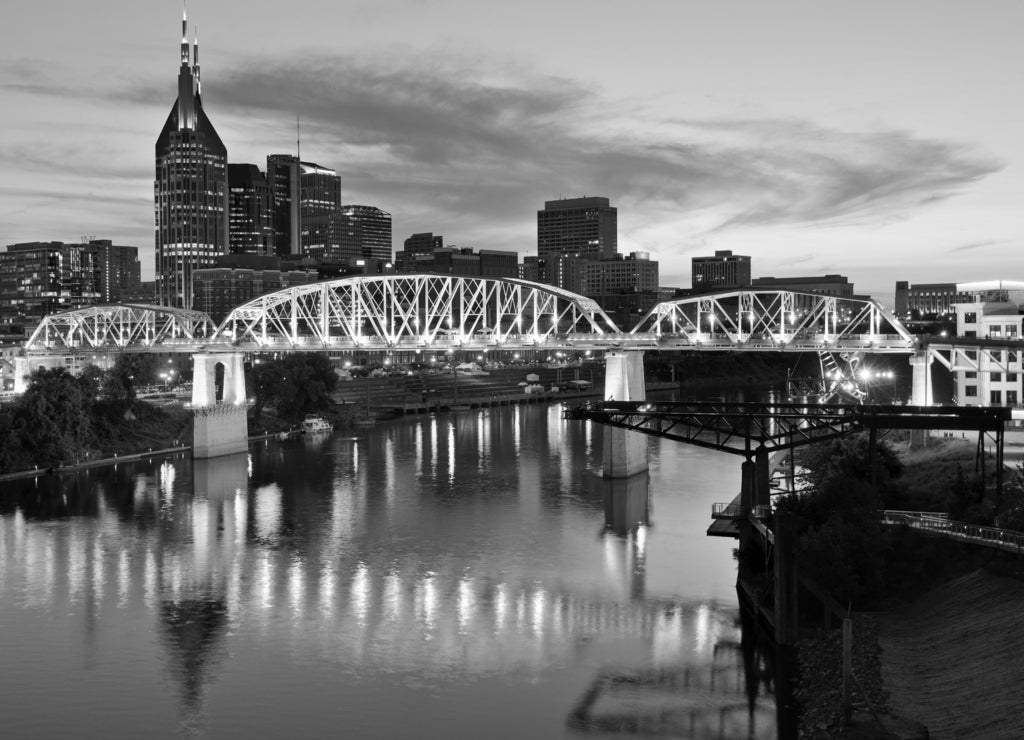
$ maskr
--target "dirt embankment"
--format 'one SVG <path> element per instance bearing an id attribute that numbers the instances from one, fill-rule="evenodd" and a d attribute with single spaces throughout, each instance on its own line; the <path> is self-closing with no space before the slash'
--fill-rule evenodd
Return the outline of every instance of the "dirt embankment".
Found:
<path id="1" fill-rule="evenodd" d="M 878 616 L 882 678 L 894 712 L 923 723 L 936 740 L 947 738 L 1024 738 L 1024 582 L 994 575 L 978 570 L 934 589 L 901 611 Z"/>

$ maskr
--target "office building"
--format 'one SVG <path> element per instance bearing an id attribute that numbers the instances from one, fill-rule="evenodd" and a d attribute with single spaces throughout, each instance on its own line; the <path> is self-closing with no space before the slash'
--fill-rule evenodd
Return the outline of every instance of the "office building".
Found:
<path id="1" fill-rule="evenodd" d="M 214 267 L 196 270 L 194 274 L 195 309 L 206 312 L 218 324 L 236 307 L 262 295 L 286 288 L 316 282 L 318 275 L 314 265 L 309 260 L 283 260 L 273 256 L 231 255 L 219 259 Z"/>
<path id="2" fill-rule="evenodd" d="M 256 164 L 228 164 L 229 197 L 229 254 L 267 256 L 275 254 L 275 237 L 273 217 L 273 195 L 266 176 Z"/>
<path id="3" fill-rule="evenodd" d="M 0 325 L 24 327 L 27 332 L 36 326 L 47 315 L 101 303 L 100 279 L 103 272 L 98 265 L 97 249 L 85 244 L 67 244 L 60 242 L 32 242 L 10 245 L 0 255 Z"/>
<path id="4" fill-rule="evenodd" d="M 691 268 L 692 288 L 694 292 L 708 292 L 746 289 L 751 286 L 751 257 L 733 254 L 731 250 L 716 250 L 713 256 L 691 257 Z"/>
<path id="5" fill-rule="evenodd" d="M 911 284 L 907 281 L 897 281 L 895 289 L 895 315 L 901 319 L 912 319 L 933 318 L 954 314 L 953 304 L 970 301 L 971 295 L 958 291 L 956 283 L 947 283 Z"/>
<path id="6" fill-rule="evenodd" d="M 340 218 L 339 253 L 340 258 L 369 259 L 386 262 L 391 262 L 393 258 L 392 233 L 392 223 L 391 214 L 373 206 L 359 205 L 342 205 Z"/>
<path id="7" fill-rule="evenodd" d="M 763 290 L 781 290 L 847 298 L 854 298 L 854 287 L 847 277 L 836 274 L 828 274 L 823 276 L 806 276 L 777 278 L 773 277 L 762 277 L 753 279 L 750 283 L 751 288 Z"/>
<path id="8" fill-rule="evenodd" d="M 430 257 L 434 251 L 444 248 L 443 235 L 435 235 L 431 232 L 413 233 L 403 243 L 403 249 L 395 253 L 395 264 L 396 272 L 410 273 L 418 271 L 424 262 L 420 259 L 418 265 L 416 260 L 423 257 Z M 430 262 L 429 258 L 426 262 Z"/>
<path id="9" fill-rule="evenodd" d="M 155 150 L 155 181 L 154 185 L 156 277 L 159 302 L 163 305 L 192 308 L 192 274 L 194 270 L 212 266 L 216 258 L 228 252 L 229 214 L 226 149 L 204 110 L 201 95 L 197 36 L 191 51 L 187 39 L 187 21 L 183 16 L 181 49 L 177 98 L 156 141 Z"/>
<path id="10" fill-rule="evenodd" d="M 1024 344 L 1019 348 L 1010 345 L 1024 336 L 1024 328 L 1020 305 L 1009 294 L 1006 283 L 997 281 L 990 283 L 957 284 L 956 289 L 968 299 L 951 305 L 956 317 L 958 336 L 967 339 L 1010 340 L 1002 347 L 992 347 L 984 351 L 972 348 L 963 349 L 967 363 L 976 363 L 978 369 L 959 369 L 955 371 L 955 402 L 962 406 L 1000 406 L 1019 407 L 1022 402 L 1022 383 L 1024 368 Z M 1017 291 L 1024 289 L 1024 285 L 1017 283 Z"/>
<path id="11" fill-rule="evenodd" d="M 544 209 L 537 212 L 538 256 L 542 258 L 557 256 L 574 257 L 585 259 L 612 258 L 617 252 L 617 208 L 611 207 L 608 198 L 600 196 L 546 201 Z"/>
<path id="12" fill-rule="evenodd" d="M 619 255 L 609 259 L 595 260 L 578 260 L 580 286 L 577 292 L 594 299 L 619 327 L 627 331 L 633 327 L 642 316 L 659 301 L 659 262 L 651 261 L 647 252 L 634 252 L 627 256 Z"/>
<path id="13" fill-rule="evenodd" d="M 99 303 L 127 302 L 130 297 L 138 294 L 141 287 L 141 267 L 138 255 L 138 248 L 133 246 L 114 245 L 111 240 L 102 240 L 92 239 L 82 245 L 82 248 L 95 254 L 94 266 L 97 272 L 96 283 L 99 293 Z"/>
<path id="14" fill-rule="evenodd" d="M 405 272 L 416 273 L 431 273 L 467 277 L 504 278 L 519 278 L 518 253 L 495 250 L 482 250 L 476 252 L 471 248 L 448 247 L 434 250 L 427 254 L 418 254 L 413 257 L 411 262 L 407 260 L 403 263 L 410 268 Z"/>

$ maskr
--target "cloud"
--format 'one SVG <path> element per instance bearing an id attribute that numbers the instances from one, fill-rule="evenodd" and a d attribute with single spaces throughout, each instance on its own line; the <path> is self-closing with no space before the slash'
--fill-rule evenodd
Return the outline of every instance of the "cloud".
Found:
<path id="1" fill-rule="evenodd" d="M 998 245 L 1006 243 L 999 240 L 987 240 L 978 242 L 970 243 L 948 249 L 947 252 L 950 253 L 966 252 Z"/>
<path id="2" fill-rule="evenodd" d="M 659 119 L 584 82 L 499 63 L 493 59 L 395 49 L 373 56 L 310 54 L 297 59 L 260 56 L 235 61 L 230 67 L 204 68 L 203 96 L 206 109 L 225 142 L 232 161 L 262 163 L 267 153 L 294 150 L 295 114 L 301 115 L 303 156 L 340 171 L 345 201 L 377 205 L 394 214 L 396 244 L 411 231 L 432 230 L 462 245 L 528 251 L 535 249 L 535 211 L 557 196 L 603 195 L 620 208 L 620 248 L 640 248 L 675 258 L 681 246 L 765 226 L 806 227 L 877 226 L 903 220 L 953 196 L 1002 168 L 1003 164 L 963 143 L 921 137 L 908 130 L 843 131 L 798 119 Z M 63 73 L 33 60 L 11 63 L 1 70 L 0 87 L 31 99 L 75 97 L 108 107 L 112 102 L 144 112 L 154 122 L 146 150 L 137 145 L 139 162 L 131 163 L 107 144 L 82 147 L 75 140 L 33 150 L 31 139 L 7 150 L 6 164 L 19 157 L 29 168 L 42 169 L 55 158 L 66 162 L 71 171 L 127 181 L 149 182 L 152 165 L 148 150 L 174 98 L 173 80 L 98 77 L 70 85 Z M 671 243 L 649 242 L 670 233 Z M 634 231 L 642 243 L 627 244 Z M 140 213 L 140 225 L 152 216 Z"/>
<path id="3" fill-rule="evenodd" d="M 532 212 L 557 195 L 604 194 L 614 200 L 683 213 L 711 209 L 719 215 L 709 231 L 769 224 L 879 224 L 905 219 L 918 209 L 947 198 L 1000 169 L 1002 164 L 964 144 L 921 138 L 908 131 L 839 131 L 796 119 L 645 121 L 578 81 L 491 69 L 481 61 L 425 56 L 417 66 L 345 56 L 322 56 L 294 63 L 261 59 L 237 66 L 208 85 L 208 109 L 239 118 L 285 121 L 302 112 L 304 152 L 312 149 L 339 159 L 322 163 L 337 167 L 357 189 L 404 206 L 413 202 L 435 213 L 440 223 L 469 213 L 484 221 L 494 217 L 532 221 Z"/>

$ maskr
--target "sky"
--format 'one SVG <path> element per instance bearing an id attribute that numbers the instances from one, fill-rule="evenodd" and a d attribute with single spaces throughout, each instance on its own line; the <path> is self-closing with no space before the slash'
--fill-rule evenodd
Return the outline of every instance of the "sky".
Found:
<path id="1" fill-rule="evenodd" d="M 338 170 L 344 202 L 378 206 L 392 214 L 395 247 L 414 232 L 443 233 L 446 245 L 536 253 L 536 211 L 559 197 L 605 196 L 618 208 L 619 252 L 645 251 L 659 263 L 662 286 L 689 287 L 691 258 L 723 250 L 751 256 L 753 276 L 847 275 L 860 292 L 890 305 L 896 279 L 915 283 L 1024 278 L 1021 196 L 1024 192 L 1024 43 L 1024 4 L 1017 0 L 860 0 L 856 2 L 692 0 L 518 0 L 509 3 L 486 0 L 190 0 L 189 39 L 198 30 L 204 108 L 228 149 L 229 161 L 265 164 L 266 154 L 296 152 L 296 116 L 300 117 L 302 158 Z M 139 246 L 144 279 L 153 279 L 153 146 L 176 96 L 182 5 L 174 0 L 35 0 L 5 7 L 5 39 L 0 51 L 0 244 L 96 237 Z"/>

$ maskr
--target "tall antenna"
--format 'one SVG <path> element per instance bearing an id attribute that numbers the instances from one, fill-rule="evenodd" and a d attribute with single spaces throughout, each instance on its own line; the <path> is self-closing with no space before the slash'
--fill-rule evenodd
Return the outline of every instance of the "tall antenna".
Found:
<path id="1" fill-rule="evenodd" d="M 296 130 L 297 138 L 296 142 L 297 146 L 297 159 L 301 160 L 301 147 L 300 124 L 300 119 L 298 113 L 296 116 Z"/>

